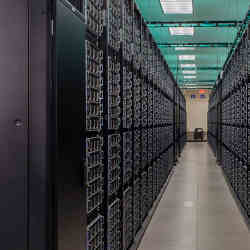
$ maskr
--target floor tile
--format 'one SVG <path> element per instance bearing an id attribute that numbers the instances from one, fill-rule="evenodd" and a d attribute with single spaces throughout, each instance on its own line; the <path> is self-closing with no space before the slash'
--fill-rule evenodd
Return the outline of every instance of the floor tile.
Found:
<path id="1" fill-rule="evenodd" d="M 250 250 L 250 234 L 225 181 L 220 168 L 216 165 L 216 161 L 207 143 L 188 143 L 185 148 L 176 168 L 175 172 L 165 193 L 164 194 L 140 245 L 139 250 Z"/>

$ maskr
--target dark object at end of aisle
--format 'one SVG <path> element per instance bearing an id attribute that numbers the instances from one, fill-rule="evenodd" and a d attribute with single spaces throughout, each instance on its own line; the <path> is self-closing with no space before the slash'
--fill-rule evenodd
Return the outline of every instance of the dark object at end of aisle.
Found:
<path id="1" fill-rule="evenodd" d="M 207 133 L 201 128 L 195 128 L 194 132 L 187 132 L 187 142 L 207 142 Z"/>

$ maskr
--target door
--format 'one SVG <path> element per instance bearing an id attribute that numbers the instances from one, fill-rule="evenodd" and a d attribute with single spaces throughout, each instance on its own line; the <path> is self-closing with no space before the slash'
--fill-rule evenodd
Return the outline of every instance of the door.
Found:
<path id="1" fill-rule="evenodd" d="M 83 144 L 84 140 L 83 133 L 83 121 L 84 67 L 84 54 L 85 46 L 84 17 L 68 4 L 67 1 L 57 0 L 55 23 L 55 69 L 56 79 L 54 80 L 55 98 L 55 109 L 56 125 L 55 130 L 56 152 L 56 157 L 54 167 L 54 171 L 56 183 L 55 187 L 56 209 L 56 250 L 79 250 L 84 249 L 84 241 L 86 226 L 86 221 L 83 221 L 83 217 L 86 212 L 85 207 L 85 199 L 82 195 L 83 189 L 82 182 L 83 184 Z"/>
<path id="2" fill-rule="evenodd" d="M 9 1 L 0 1 L 0 195 L 1 199 L 0 204 L 0 237 L 1 247 L 6 250 L 27 250 L 27 213 L 28 197 L 27 193 L 28 173 L 28 98 L 29 89 L 28 66 L 28 1 L 13 0 Z"/>

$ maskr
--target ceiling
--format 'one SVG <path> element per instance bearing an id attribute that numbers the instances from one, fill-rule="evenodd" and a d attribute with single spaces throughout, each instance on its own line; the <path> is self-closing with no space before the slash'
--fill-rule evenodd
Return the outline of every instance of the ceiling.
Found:
<path id="1" fill-rule="evenodd" d="M 136 0 L 137 5 L 145 20 L 148 24 L 150 30 L 156 42 L 161 50 L 179 85 L 190 86 L 201 86 L 205 85 L 213 86 L 227 58 L 241 25 L 241 22 L 245 17 L 250 3 L 249 0 L 193 0 L 193 14 L 164 14 L 159 0 Z M 178 35 L 171 35 L 168 26 L 176 26 L 181 25 L 196 26 L 199 24 L 207 27 L 194 27 L 194 36 Z M 180 64 L 193 64 L 196 63 L 196 79 L 190 80 L 184 79 L 184 75 Z M 179 61 L 178 55 L 196 55 L 195 61 Z M 195 50 L 176 51 L 175 47 L 170 46 L 186 46 L 187 42 L 191 48 L 195 46 Z M 218 21 L 219 28 L 214 25 L 214 21 Z M 237 23 L 228 24 L 224 22 L 233 22 Z M 190 68 L 185 68 L 185 70 L 195 70 Z M 164 26 L 161 26 L 162 22 Z"/>

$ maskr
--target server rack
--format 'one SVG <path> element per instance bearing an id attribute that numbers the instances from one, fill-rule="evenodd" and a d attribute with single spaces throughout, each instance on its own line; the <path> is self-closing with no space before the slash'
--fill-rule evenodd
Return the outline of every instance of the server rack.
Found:
<path id="1" fill-rule="evenodd" d="M 1 175 L 2 204 L 7 204 L 1 207 L 1 242 L 5 249 L 65 249 L 69 245 L 73 250 L 84 244 L 84 237 L 79 237 L 78 233 L 82 228 L 82 220 L 81 213 L 86 204 L 82 201 L 82 179 L 81 166 L 83 157 L 82 144 L 82 96 L 84 68 L 83 59 L 84 17 L 66 1 L 12 1 L 10 2 L 1 2 L 1 35 L 4 47 L 1 47 L 1 53 L 5 53 L 6 57 L 1 59 L 1 79 L 5 83 L 1 85 L 1 93 L 5 93 L 1 101 L 1 107 L 5 107 L 5 111 L 1 113 L 1 163 L 5 166 Z M 76 33 L 71 33 L 73 26 Z M 75 214 L 80 215 L 77 219 Z M 68 230 L 72 231 L 69 235 Z"/>
<path id="2" fill-rule="evenodd" d="M 210 97 L 209 104 L 208 120 L 209 140 L 210 145 L 216 156 L 219 164 L 221 165 L 224 172 L 235 193 L 239 200 L 244 212 L 249 219 L 250 215 L 250 188 L 249 147 L 249 100 L 250 62 L 249 58 L 250 52 L 250 44 L 249 13 L 248 13 L 244 30 L 242 30 L 242 36 L 231 58 L 225 68 L 222 76 L 216 87 L 213 91 Z"/>
<path id="3" fill-rule="evenodd" d="M 175 92 L 175 97 L 174 104 L 175 102 L 174 109 L 174 117 L 175 121 L 174 134 L 174 139 L 175 145 L 174 150 L 175 158 L 175 162 L 177 162 L 186 143 L 186 130 L 187 122 L 186 105 L 186 101 L 184 96 L 180 89 L 179 89 L 177 85 L 176 85 L 174 90 Z"/>
<path id="4" fill-rule="evenodd" d="M 111 250 L 128 249 L 135 243 L 134 239 L 141 234 L 140 230 L 172 170 L 175 161 L 177 149 L 180 154 L 184 144 L 185 132 L 185 101 L 167 65 L 134 1 L 100 0 L 68 1 L 64 0 L 44 1 L 31 1 L 27 4 L 18 2 L 23 12 L 22 21 L 23 41 L 27 41 L 25 54 L 20 55 L 20 61 L 27 61 L 28 67 L 21 72 L 22 76 L 29 75 L 28 85 L 23 85 L 26 95 L 21 98 L 25 116 L 13 116 L 15 128 L 22 132 L 22 153 L 26 158 L 22 160 L 22 175 L 18 172 L 18 177 L 25 181 L 25 185 L 16 185 L 15 189 L 28 199 L 16 201 L 23 206 L 18 213 L 3 211 L 1 231 L 15 227 L 10 222 L 14 213 L 21 226 L 14 237 L 8 230 L 4 233 L 6 241 L 5 249 L 66 249 Z M 18 162 L 14 164 L 8 178 L 16 171 Z M 10 42 L 9 52 L 16 46 Z M 28 24 L 25 13 L 30 13 Z M 9 240 L 17 236 L 17 242 Z M 5 82 L 10 86 L 13 79 Z M 6 37 L 9 31 L 5 27 Z M 10 203 L 16 208 L 20 206 Z M 2 98 L 4 104 L 7 98 Z M 22 217 L 21 212 L 27 216 Z M 9 10 L 13 7 L 10 3 Z M 1 10 L 6 9 L 6 4 Z"/>
<path id="5" fill-rule="evenodd" d="M 111 149 L 107 147 L 107 140 L 110 144 L 109 147 L 116 149 L 116 140 L 120 138 L 107 138 L 105 118 L 106 106 L 106 100 L 104 97 L 106 94 L 105 77 L 103 72 L 105 72 L 105 49 L 100 42 L 104 31 L 102 11 L 103 5 L 103 1 L 84 0 L 81 11 L 85 17 L 85 24 L 86 34 L 82 41 L 85 45 L 85 56 L 83 59 L 85 63 L 85 69 L 84 104 L 84 125 L 83 138 L 85 142 L 83 149 L 85 154 L 84 159 L 84 171 L 83 182 L 87 191 L 85 195 L 88 209 L 82 211 L 84 217 L 85 224 L 83 224 L 82 233 L 86 235 L 85 247 L 87 250 L 104 249 L 105 245 L 105 238 L 108 233 L 105 230 L 105 219 L 107 216 L 105 208 L 106 204 L 105 188 L 107 184 L 105 174 L 111 175 L 110 171 L 107 171 L 106 167 L 108 154 Z M 107 186 L 111 193 L 115 189 L 118 184 L 115 179 L 112 185 Z M 117 168 L 114 168 L 113 172 L 117 173 Z M 117 206 L 114 204 L 113 209 Z"/>

